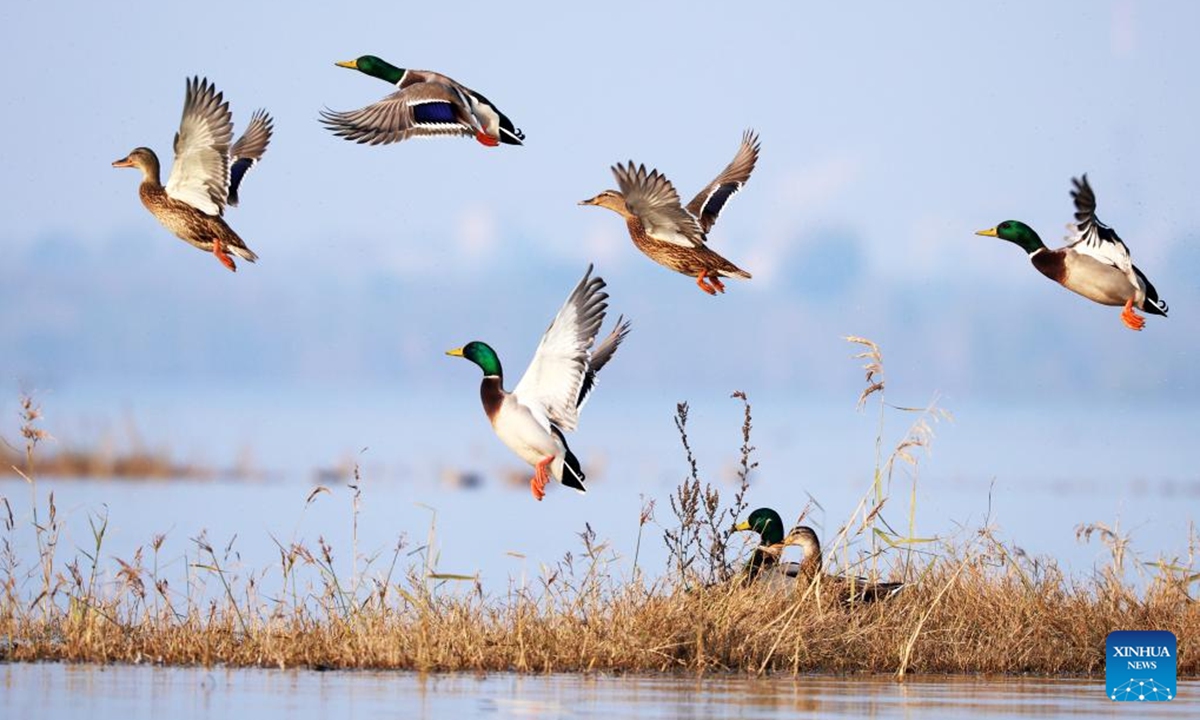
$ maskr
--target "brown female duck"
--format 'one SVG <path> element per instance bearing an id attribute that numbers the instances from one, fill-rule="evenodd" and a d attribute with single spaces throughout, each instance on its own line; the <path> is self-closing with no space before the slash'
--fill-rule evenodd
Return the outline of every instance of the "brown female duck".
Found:
<path id="1" fill-rule="evenodd" d="M 823 574 L 823 558 L 819 540 L 814 530 L 807 526 L 797 526 L 783 539 L 782 546 L 798 546 L 802 549 L 804 557 L 800 563 L 789 562 L 779 565 L 779 571 L 806 586 L 814 583 L 832 589 L 842 602 L 869 602 L 885 599 L 894 595 L 902 589 L 904 583 L 894 582 L 873 582 L 857 576 L 840 576 Z"/>
<path id="2" fill-rule="evenodd" d="M 651 259 L 670 269 L 696 278 L 697 286 L 710 295 L 725 291 L 720 277 L 751 278 L 749 274 L 706 246 L 707 235 L 729 198 L 741 189 L 748 180 L 757 161 L 760 144 L 756 133 L 747 129 L 733 161 L 684 208 L 671 182 L 657 170 L 646 171 L 645 165 L 619 164 L 611 168 L 620 190 L 607 190 L 581 204 L 608 208 L 624 217 L 634 244 Z"/>
<path id="3" fill-rule="evenodd" d="M 232 272 L 236 266 L 228 251 L 251 263 L 258 258 L 222 218 L 225 205 L 238 205 L 238 189 L 245 174 L 264 154 L 273 130 L 272 119 L 263 109 L 255 112 L 245 133 L 230 147 L 233 134 L 232 114 L 221 93 L 205 79 L 194 78 L 188 81 L 180 128 L 174 142 L 175 160 L 165 187 L 161 183 L 159 157 L 148 147 L 137 147 L 125 157 L 112 163 L 113 167 L 134 167 L 143 172 L 139 193 L 143 204 L 168 230 L 195 247 L 211 253 Z"/>

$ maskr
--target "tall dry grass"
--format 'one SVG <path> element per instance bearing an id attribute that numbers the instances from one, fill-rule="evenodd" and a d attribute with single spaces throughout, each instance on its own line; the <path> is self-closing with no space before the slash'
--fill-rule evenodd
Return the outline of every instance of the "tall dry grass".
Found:
<path id="1" fill-rule="evenodd" d="M 347 519 L 353 524 L 350 572 L 343 577 L 331 546 L 277 542 L 277 565 L 246 573 L 232 560 L 237 548 L 193 537 L 182 569 L 163 570 L 164 538 L 156 535 L 130 557 L 105 560 L 105 517 L 92 518 L 92 546 L 65 560 L 59 556 L 60 526 L 53 494 L 40 495 L 36 478 L 36 448 L 45 436 L 33 401 L 23 402 L 23 433 L 32 527 L 18 526 L 9 497 L 0 506 L 0 662 L 41 660 L 333 668 L 396 668 L 431 671 L 774 673 L 837 672 L 1095 674 L 1103 670 L 1106 634 L 1113 629 L 1167 629 L 1181 639 L 1200 637 L 1200 610 L 1190 595 L 1198 579 L 1194 554 L 1199 540 L 1193 532 L 1186 557 L 1137 562 L 1127 534 L 1100 524 L 1080 525 L 1080 540 L 1103 542 L 1112 555 L 1110 565 L 1092 577 L 1066 577 L 1053 561 L 1030 558 L 1009 546 L 988 524 L 948 538 L 919 537 L 916 526 L 916 486 L 921 454 L 941 413 L 935 407 L 899 408 L 886 403 L 883 355 L 870 341 L 854 338 L 865 362 L 866 386 L 861 401 L 876 400 L 880 414 L 875 470 L 855 511 L 827 544 L 827 569 L 905 581 L 906 589 L 886 602 L 846 605 L 820 584 L 786 588 L 737 582 L 740 560 L 730 541 L 731 525 L 748 510 L 755 466 L 751 406 L 741 393 L 743 422 L 737 487 L 726 504 L 719 485 L 706 482 L 687 439 L 687 405 L 679 405 L 677 418 L 687 471 L 668 503 L 673 518 L 663 532 L 669 559 L 661 572 L 648 572 L 637 563 L 644 530 L 652 526 L 655 501 L 644 500 L 632 567 L 587 526 L 574 549 L 533 579 L 511 578 L 505 587 L 484 587 L 478 578 L 438 572 L 432 521 L 429 541 L 415 549 L 401 542 L 387 552 L 362 557 L 357 546 L 357 518 L 362 499 L 356 477 Z M 1194 676 L 1200 669 L 1200 649 L 1180 641 L 1179 673 Z M 894 444 L 886 444 L 887 420 L 898 412 L 914 418 Z M 17 557 L 15 536 L 22 532 L 34 535 L 37 558 Z"/>

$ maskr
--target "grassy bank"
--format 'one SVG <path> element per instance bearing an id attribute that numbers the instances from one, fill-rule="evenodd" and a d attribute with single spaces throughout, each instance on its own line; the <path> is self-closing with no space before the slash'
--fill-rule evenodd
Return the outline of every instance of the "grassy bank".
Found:
<path id="1" fill-rule="evenodd" d="M 33 402 L 27 403 L 23 434 L 30 523 L 17 522 L 11 496 L 0 501 L 0 659 L 329 668 L 386 668 L 437 671 L 772 673 L 837 672 L 1099 674 L 1104 670 L 1105 636 L 1113 629 L 1166 629 L 1179 637 L 1179 675 L 1200 674 L 1200 608 L 1190 595 L 1200 577 L 1191 558 L 1136 562 L 1126 536 L 1099 523 L 1079 526 L 1080 539 L 1107 545 L 1112 562 L 1090 577 L 1067 577 L 1051 560 L 1030 558 L 1007 544 L 986 524 L 947 538 L 922 537 L 917 533 L 915 505 L 920 463 L 939 413 L 934 407 L 900 410 L 886 402 L 882 356 L 872 344 L 858 339 L 867 375 L 861 404 L 878 403 L 877 466 L 858 507 L 826 545 L 826 570 L 905 582 L 904 590 L 886 601 L 846 605 L 830 582 L 746 585 L 730 527 L 751 507 L 755 469 L 751 406 L 745 396 L 735 393 L 744 414 L 737 489 L 722 489 L 704 482 L 687 437 L 687 405 L 679 405 L 676 420 L 682 442 L 684 478 L 672 496 L 646 505 L 638 518 L 638 547 L 625 558 L 585 526 L 573 551 L 535 576 L 486 587 L 475 577 L 438 574 L 432 527 L 429 543 L 368 556 L 326 545 L 279 544 L 277 565 L 246 570 L 235 561 L 236 549 L 197 536 L 185 548 L 167 547 L 163 537 L 148 538 L 132 557 L 114 558 L 105 552 L 105 517 L 92 518 L 93 546 L 65 558 L 58 545 L 61 528 L 53 494 L 41 496 L 37 484 L 37 447 L 44 437 Z M 665 568 L 639 567 L 640 543 L 662 541 L 669 550 Z M 895 442 L 886 442 L 888 421 L 900 412 L 909 420 Z M 347 522 L 356 523 L 362 498 L 355 483 Z M 33 545 L 37 556 L 20 557 L 16 549 Z M 159 562 L 183 554 L 187 562 Z"/>

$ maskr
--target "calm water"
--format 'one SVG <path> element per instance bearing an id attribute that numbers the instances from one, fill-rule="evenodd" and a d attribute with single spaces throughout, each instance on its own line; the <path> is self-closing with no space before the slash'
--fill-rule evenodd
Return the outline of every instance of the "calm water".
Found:
<path id="1" fill-rule="evenodd" d="M 137 719 L 240 718 L 441 718 L 445 717 L 520 718 L 780 718 L 800 716 L 818 718 L 960 718 L 965 716 L 1058 718 L 1075 717 L 1128 717 L 1195 718 L 1200 711 L 1200 682 L 1180 683 L 1178 700 L 1129 706 L 1104 697 L 1102 681 L 1019 679 L 914 679 L 900 685 L 886 678 L 807 677 L 790 679 L 522 676 L 504 674 L 433 676 L 388 672 L 326 672 L 42 664 L 0 665 L 0 716 L 7 718 Z"/>
<path id="2" fill-rule="evenodd" d="M 661 527 L 673 523 L 667 500 L 687 469 L 672 420 L 675 398 L 607 396 L 607 403 L 594 403 L 571 445 L 589 473 L 586 497 L 553 485 L 544 503 L 533 502 L 528 489 L 529 472 L 493 435 L 481 411 L 473 382 L 446 393 L 399 387 L 335 388 L 282 386 L 227 388 L 150 386 L 131 403 L 121 389 L 67 387 L 44 395 L 44 427 L 62 440 L 115 433 L 119 445 L 127 431 L 114 425 L 126 412 L 144 446 L 169 448 L 173 457 L 217 468 L 249 467 L 261 481 L 175 481 L 145 482 L 43 479 L 38 489 L 43 514 L 47 494 L 53 489 L 64 529 L 58 552 L 64 561 L 94 546 L 89 520 L 101 512 L 110 518 L 102 556 L 128 558 L 157 533 L 167 534 L 160 559 L 176 584 L 196 535 L 205 530 L 212 545 L 222 548 L 234 538 L 242 569 L 262 569 L 277 562 L 276 542 L 329 540 L 339 565 L 348 569 L 351 553 L 351 492 L 315 470 L 360 462 L 363 492 L 358 525 L 358 553 L 389 558 L 399 536 L 406 536 L 409 550 L 427 540 L 435 509 L 440 571 L 481 575 L 488 591 L 580 547 L 578 534 L 588 523 L 630 569 L 643 503 L 656 500 L 655 520 L 643 528 L 639 567 L 654 573 L 666 566 Z M 1190 526 L 1200 505 L 1200 475 L 1191 452 L 1200 411 L 1190 407 L 968 406 L 947 400 L 956 420 L 939 424 L 930 455 L 922 456 L 916 495 L 916 533 L 969 541 L 977 527 L 990 522 L 1002 539 L 1036 556 L 1051 556 L 1080 576 L 1110 561 L 1105 547 L 1076 541 L 1076 525 L 1097 520 L 1132 532 L 1133 560 L 1187 556 Z M 877 414 L 855 412 L 853 400 L 817 403 L 805 397 L 753 397 L 757 469 L 747 503 L 775 507 L 789 521 L 811 500 L 818 504 L 808 519 L 825 537 L 838 530 L 871 487 Z M 724 392 L 693 395 L 690 432 L 704 478 L 730 489 L 740 442 L 741 406 Z M 0 491 L 16 513 L 15 549 L 24 563 L 36 560 L 29 489 L 21 479 L 0 477 Z M 901 464 L 885 514 L 899 530 L 907 527 L 911 468 Z M 889 416 L 884 448 L 898 443 L 913 417 L 899 413 Z M 0 401 L 0 436 L 16 441 L 15 407 Z M 483 480 L 480 490 L 455 489 L 444 480 L 467 473 Z M 1138 431 L 1133 447 L 1114 436 L 1113 418 Z M 318 481 L 332 490 L 304 504 Z"/>

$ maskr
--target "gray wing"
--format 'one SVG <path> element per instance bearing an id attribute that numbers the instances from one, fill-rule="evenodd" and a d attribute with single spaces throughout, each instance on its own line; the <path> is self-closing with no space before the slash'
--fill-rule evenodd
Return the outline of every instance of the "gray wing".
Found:
<path id="1" fill-rule="evenodd" d="M 617 164 L 612 170 L 629 211 L 640 220 L 647 234 L 657 240 L 688 248 L 701 246 L 706 239 L 698 221 L 681 207 L 678 194 L 669 180 L 656 170 L 648 172 L 643 164 L 635 167 L 631 160 L 627 165 Z"/>
<path id="2" fill-rule="evenodd" d="M 582 409 L 596 385 L 598 373 L 614 355 L 617 348 L 628 334 L 631 328 L 631 323 L 620 316 L 613 330 L 592 352 L 580 388 L 577 403 L 577 411 Z"/>
<path id="3" fill-rule="evenodd" d="M 263 109 L 259 109 L 253 114 L 246 130 L 230 150 L 230 181 L 227 205 L 236 206 L 239 200 L 238 191 L 241 182 L 247 173 L 263 156 L 273 133 L 273 118 Z"/>
<path id="4" fill-rule="evenodd" d="M 192 206 L 209 215 L 221 215 L 228 196 L 229 170 L 229 148 L 233 133 L 232 117 L 227 103 L 220 92 L 205 79 L 195 77 L 188 81 L 182 118 L 174 143 L 175 159 L 165 189 L 168 196 Z"/>
<path id="5" fill-rule="evenodd" d="M 706 233 L 710 230 L 728 200 L 741 189 L 748 180 L 755 167 L 760 147 L 758 136 L 754 131 L 749 129 L 744 132 L 741 143 L 735 157 L 725 169 L 686 206 L 687 212 L 697 219 L 702 230 Z"/>
<path id="6" fill-rule="evenodd" d="M 375 145 L 398 142 L 413 137 L 446 136 L 475 136 L 476 125 L 461 91 L 450 85 L 430 82 L 412 84 L 372 104 L 358 110 L 342 112 L 322 110 L 321 122 L 337 136 L 363 144 Z"/>

